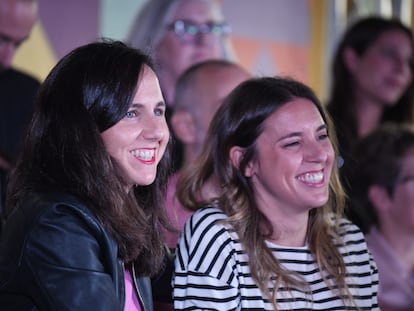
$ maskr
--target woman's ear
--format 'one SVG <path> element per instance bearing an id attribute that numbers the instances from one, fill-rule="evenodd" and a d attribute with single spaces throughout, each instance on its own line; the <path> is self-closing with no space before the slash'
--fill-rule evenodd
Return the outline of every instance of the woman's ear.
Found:
<path id="1" fill-rule="evenodd" d="M 240 169 L 240 164 L 243 159 L 245 151 L 245 149 L 241 147 L 237 146 L 233 146 L 230 150 L 230 158 L 233 164 L 236 168 Z M 249 177 L 253 176 L 253 166 L 251 162 L 247 165 L 247 166 L 244 172 L 242 172 L 244 176 Z"/>
<path id="2" fill-rule="evenodd" d="M 378 213 L 383 213 L 388 211 L 391 207 L 391 199 L 389 194 L 387 190 L 384 186 L 376 185 L 371 185 L 368 189 L 368 197 L 372 205 Z"/>
<path id="3" fill-rule="evenodd" d="M 350 72 L 353 73 L 356 71 L 359 65 L 359 57 L 353 49 L 349 47 L 346 47 L 343 52 L 342 57 L 345 65 Z"/>
<path id="4" fill-rule="evenodd" d="M 173 131 L 175 135 L 178 139 L 180 141 L 184 144 L 191 144 L 195 142 L 196 136 L 196 129 L 192 115 L 186 111 L 175 111 L 171 117 L 171 126 Z"/>

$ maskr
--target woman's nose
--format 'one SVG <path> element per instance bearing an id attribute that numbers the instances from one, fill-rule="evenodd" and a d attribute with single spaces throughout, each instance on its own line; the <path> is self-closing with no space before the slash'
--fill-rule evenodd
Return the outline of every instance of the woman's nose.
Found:
<path id="1" fill-rule="evenodd" d="M 305 150 L 304 154 L 305 160 L 312 162 L 323 162 L 327 160 L 328 154 L 325 148 L 319 143 L 315 141 L 316 142 L 311 142 L 306 144 L 305 146 Z"/>
<path id="2" fill-rule="evenodd" d="M 158 116 L 151 116 L 153 117 L 148 117 L 148 118 L 145 123 L 145 127 L 143 132 L 146 139 L 153 140 L 159 140 L 168 134 L 168 127 L 166 123 L 165 119 L 162 118 Z"/>

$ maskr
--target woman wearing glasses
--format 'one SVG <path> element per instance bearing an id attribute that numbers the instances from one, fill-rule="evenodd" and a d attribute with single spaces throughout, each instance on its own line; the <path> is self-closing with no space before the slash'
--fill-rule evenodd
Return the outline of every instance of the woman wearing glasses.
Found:
<path id="1" fill-rule="evenodd" d="M 128 40 L 132 46 L 149 52 L 155 61 L 155 68 L 167 106 L 166 116 L 168 123 L 174 105 L 173 101 L 175 92 L 176 81 L 181 74 L 193 64 L 212 59 L 221 59 L 234 60 L 232 49 L 229 39 L 230 27 L 224 20 L 220 6 L 216 0 L 149 0 L 140 11 L 133 24 Z M 179 169 L 182 164 L 182 145 L 172 134 L 173 158 L 173 171 Z"/>
<path id="2" fill-rule="evenodd" d="M 150 0 L 138 14 L 131 30 L 128 41 L 135 47 L 150 51 L 156 61 L 156 69 L 164 96 L 171 109 L 176 81 L 181 73 L 195 63 L 210 59 L 223 59 L 233 60 L 233 53 L 228 38 L 231 29 L 224 19 L 219 4 L 214 0 Z"/>

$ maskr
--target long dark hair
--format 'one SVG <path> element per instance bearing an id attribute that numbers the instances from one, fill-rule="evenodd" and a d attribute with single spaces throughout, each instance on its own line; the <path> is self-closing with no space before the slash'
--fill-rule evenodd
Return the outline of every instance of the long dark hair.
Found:
<path id="1" fill-rule="evenodd" d="M 159 224 L 166 223 L 162 211 L 169 158 L 168 151 L 159 163 L 155 182 L 147 186 L 137 186 L 129 193 L 125 193 L 125 182 L 120 168 L 107 152 L 100 133 L 122 120 L 131 104 L 145 66 L 153 67 L 149 57 L 138 50 L 131 48 L 120 42 L 102 40 L 76 48 L 57 63 L 41 86 L 37 99 L 34 113 L 25 142 L 24 149 L 19 159 L 15 170 L 11 177 L 7 205 L 7 209 L 12 210 L 22 201 L 27 193 L 38 192 L 63 191 L 81 198 L 95 214 L 118 243 L 119 257 L 126 262 L 139 261 L 138 273 L 151 275 L 159 268 L 164 254 L 162 240 L 159 233 Z"/>
<path id="2" fill-rule="evenodd" d="M 263 130 L 263 124 L 268 117 L 280 107 L 297 98 L 306 98 L 316 106 L 327 126 L 332 145 L 336 151 L 335 131 L 332 123 L 323 106 L 310 88 L 297 81 L 285 78 L 264 77 L 248 80 L 240 84 L 226 99 L 215 115 L 209 128 L 201 155 L 194 166 L 183 172 L 177 189 L 179 198 L 183 205 L 194 210 L 211 205 L 220 207 L 229 217 L 228 221 L 239 235 L 240 240 L 248 255 L 251 274 L 265 296 L 269 296 L 268 283 L 273 275 L 277 275 L 271 299 L 277 311 L 276 293 L 279 282 L 289 285 L 306 286 L 297 275 L 285 270 L 266 245 L 265 239 L 273 233 L 272 226 L 257 206 L 254 190 L 250 179 L 243 174 L 248 164 L 257 157 L 256 142 Z M 348 290 L 345 281 L 345 265 L 332 237 L 338 236 L 339 228 L 331 224 L 330 216 L 335 215 L 337 226 L 343 213 L 345 197 L 338 176 L 338 168 L 334 166 L 330 182 L 330 199 L 324 206 L 310 210 L 308 229 L 308 237 L 310 248 L 316 259 L 321 271 L 327 271 L 332 278 L 328 283 L 335 283 L 342 294 L 347 298 Z M 246 149 L 238 168 L 234 166 L 229 156 L 232 146 L 239 146 Z M 212 177 L 219 188 L 218 193 L 213 197 L 203 198 L 203 189 Z M 266 230 L 261 229 L 264 223 Z"/>
<path id="3" fill-rule="evenodd" d="M 334 120 L 336 126 L 341 148 L 348 152 L 352 146 L 351 142 L 358 136 L 354 92 L 354 80 L 345 63 L 343 55 L 346 48 L 351 48 L 354 52 L 360 56 L 385 32 L 394 30 L 398 30 L 407 35 L 413 45 L 413 35 L 410 29 L 396 19 L 388 19 L 377 16 L 371 16 L 359 20 L 348 28 L 338 46 L 333 60 L 332 75 L 333 78 L 331 91 L 328 104 L 328 110 Z M 388 107 L 383 111 L 382 122 L 390 121 L 399 122 L 413 122 L 414 113 L 414 79 L 412 79 L 411 84 L 396 104 Z M 414 76 L 414 67 L 412 61 L 410 65 L 412 76 Z"/>

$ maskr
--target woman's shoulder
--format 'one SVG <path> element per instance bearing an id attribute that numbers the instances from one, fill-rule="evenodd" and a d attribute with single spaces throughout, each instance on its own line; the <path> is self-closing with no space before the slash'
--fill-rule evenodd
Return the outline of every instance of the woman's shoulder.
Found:
<path id="1" fill-rule="evenodd" d="M 87 203 L 79 198 L 71 194 L 63 192 L 38 192 L 29 194 L 20 200 L 17 205 L 9 216 L 6 222 L 6 228 L 8 223 L 13 224 L 24 223 L 26 228 L 28 229 L 32 227 L 41 225 L 46 222 L 77 223 L 94 227 L 99 230 L 100 223 L 95 215 L 88 207 Z"/>
<path id="2" fill-rule="evenodd" d="M 205 207 L 198 210 L 187 220 L 184 230 L 185 235 L 187 239 L 196 240 L 204 240 L 207 244 L 209 240 L 214 239 L 227 239 L 230 233 L 231 226 L 226 222 L 227 216 L 220 208 L 214 207 L 208 206 L 210 207 Z"/>
<path id="3" fill-rule="evenodd" d="M 359 236 L 363 236 L 362 232 L 358 226 L 353 223 L 353 222 L 346 218 L 340 218 L 339 221 L 338 226 L 339 224 L 339 234 L 342 236 L 352 236 L 354 235 Z"/>
<path id="4" fill-rule="evenodd" d="M 209 207 L 204 207 L 200 209 L 193 213 L 193 214 L 186 223 L 186 227 L 192 231 L 192 232 L 197 231 L 204 230 L 202 231 L 211 230 L 216 230 L 219 228 L 225 228 L 225 221 L 228 217 L 222 210 L 216 207 L 208 206 Z"/>
<path id="5" fill-rule="evenodd" d="M 72 258 L 68 254 L 92 254 L 91 250 L 100 250 L 98 244 L 105 243 L 105 248 L 115 254 L 116 247 L 115 242 L 96 217 L 83 201 L 72 195 L 64 193 L 33 193 L 21 199 L 16 207 L 7 219 L 0 240 L 1 252 L 7 253 L 7 261 L 12 262 L 18 259 L 27 263 L 46 258 L 57 265 L 63 264 Z"/>
<path id="6" fill-rule="evenodd" d="M 347 248 L 360 249 L 361 251 L 367 249 L 367 245 L 365 237 L 360 228 L 349 220 L 345 218 L 341 218 L 339 221 L 338 234 L 340 238 L 343 245 L 347 246 Z"/>
<path id="7" fill-rule="evenodd" d="M 214 222 L 220 220 L 226 219 L 228 217 L 227 216 L 220 208 L 211 206 L 207 206 L 200 209 L 193 213 L 192 217 L 191 217 L 194 221 L 199 222 Z"/>
<path id="8" fill-rule="evenodd" d="M 176 264 L 184 270 L 186 265 L 191 265 L 195 270 L 205 272 L 210 271 L 212 264 L 219 267 L 225 266 L 225 262 L 228 258 L 232 258 L 236 251 L 241 248 L 237 234 L 231 229 L 231 225 L 226 221 L 227 215 L 217 207 L 207 207 L 196 211 L 189 219 L 186 224 L 182 235 L 179 242 L 176 260 Z M 215 258 L 214 263 L 212 263 L 211 258 Z"/>
<path id="9" fill-rule="evenodd" d="M 62 192 L 35 192 L 28 195 L 24 197 L 20 200 L 17 208 L 28 210 L 37 210 L 41 211 L 46 210 L 54 207 L 63 206 L 77 210 L 82 210 L 86 212 L 90 212 L 85 201 L 74 195 L 66 192 Z"/>

